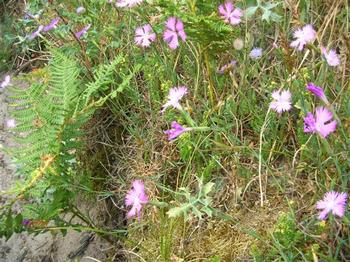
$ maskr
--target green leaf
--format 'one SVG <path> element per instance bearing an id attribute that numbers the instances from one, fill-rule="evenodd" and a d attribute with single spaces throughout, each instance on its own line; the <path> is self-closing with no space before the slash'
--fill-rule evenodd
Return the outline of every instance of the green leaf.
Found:
<path id="1" fill-rule="evenodd" d="M 169 209 L 167 213 L 170 218 L 173 217 L 177 217 L 187 212 L 188 210 L 191 206 L 191 204 L 187 204 L 179 207 L 176 207 Z"/>
<path id="2" fill-rule="evenodd" d="M 254 6 L 247 8 L 245 11 L 245 17 L 248 18 L 252 17 L 254 15 L 258 8 L 258 6 Z"/>
<path id="3" fill-rule="evenodd" d="M 212 191 L 212 189 L 215 184 L 216 183 L 210 182 L 206 184 L 205 184 L 202 189 L 202 193 L 204 197 L 205 196 Z"/>

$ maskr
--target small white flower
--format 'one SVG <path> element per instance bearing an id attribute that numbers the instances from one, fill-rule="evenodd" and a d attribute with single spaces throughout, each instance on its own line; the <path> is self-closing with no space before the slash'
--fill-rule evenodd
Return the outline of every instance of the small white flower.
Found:
<path id="1" fill-rule="evenodd" d="M 273 100 L 270 104 L 270 108 L 279 113 L 281 113 L 285 111 L 289 111 L 291 108 L 291 94 L 289 90 L 287 90 L 281 91 L 277 90 L 272 93 L 272 96 Z"/>

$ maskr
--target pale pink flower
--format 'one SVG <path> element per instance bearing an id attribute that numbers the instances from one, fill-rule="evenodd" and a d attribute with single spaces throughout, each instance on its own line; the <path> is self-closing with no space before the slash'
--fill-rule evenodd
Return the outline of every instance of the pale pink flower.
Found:
<path id="1" fill-rule="evenodd" d="M 277 112 L 281 114 L 281 113 L 285 111 L 289 111 L 292 108 L 291 103 L 291 94 L 289 90 L 287 90 L 281 91 L 277 90 L 272 93 L 272 96 L 273 100 L 270 104 L 270 108 Z"/>
<path id="2" fill-rule="evenodd" d="M 223 4 L 219 5 L 218 10 L 221 17 L 226 23 L 230 23 L 232 25 L 236 25 L 240 23 L 241 21 L 241 17 L 243 14 L 243 12 L 238 8 L 234 8 L 232 2 L 228 1 Z"/>
<path id="3" fill-rule="evenodd" d="M 117 0 L 116 5 L 118 7 L 126 7 L 130 8 L 135 6 L 141 3 L 144 0 Z"/>
<path id="4" fill-rule="evenodd" d="M 296 48 L 300 51 L 302 51 L 305 45 L 309 43 L 312 43 L 316 38 L 316 34 L 317 34 L 312 25 L 308 24 L 303 27 L 304 28 L 298 28 L 293 34 L 293 38 L 294 36 L 295 40 L 291 42 L 290 46 L 294 48 Z"/>
<path id="5" fill-rule="evenodd" d="M 0 88 L 4 88 L 10 85 L 11 78 L 10 75 L 6 75 L 4 79 L 0 84 Z"/>
<path id="6" fill-rule="evenodd" d="M 78 39 L 80 38 L 85 34 L 86 34 L 89 29 L 90 29 L 91 25 L 92 24 L 90 24 L 86 25 L 81 31 L 75 33 L 75 35 Z"/>
<path id="7" fill-rule="evenodd" d="M 169 90 L 168 99 L 168 100 L 162 107 L 162 111 L 160 112 L 165 112 L 166 109 L 171 106 L 177 109 L 181 110 L 182 108 L 179 102 L 183 97 L 185 95 L 189 92 L 188 91 L 187 87 L 183 86 L 178 86 L 180 87 L 174 87 Z"/>
<path id="8" fill-rule="evenodd" d="M 316 205 L 316 208 L 322 210 L 319 214 L 318 219 L 323 220 L 325 220 L 330 212 L 334 215 L 338 216 L 339 217 L 343 217 L 345 213 L 346 209 L 347 195 L 347 193 L 340 193 L 333 191 L 329 192 L 327 192 L 324 196 L 323 200 L 318 201 Z"/>
<path id="9" fill-rule="evenodd" d="M 185 42 L 187 37 L 184 28 L 183 22 L 179 19 L 174 17 L 171 17 L 167 20 L 166 25 L 166 29 L 163 34 L 163 40 L 168 43 L 169 47 L 172 49 L 176 49 L 179 45 L 179 37 L 181 38 L 183 42 Z"/>
<path id="10" fill-rule="evenodd" d="M 328 53 L 326 49 L 327 48 L 321 47 L 321 51 L 326 60 L 328 65 L 334 67 L 340 65 L 340 57 L 339 59 L 338 55 L 334 49 L 331 49 Z"/>
<path id="11" fill-rule="evenodd" d="M 6 127 L 8 128 L 12 128 L 16 127 L 16 123 L 15 119 L 7 119 L 6 122 Z"/>
<path id="12" fill-rule="evenodd" d="M 169 141 L 173 140 L 179 136 L 182 134 L 182 133 L 193 130 L 190 128 L 186 128 L 182 126 L 178 123 L 175 121 L 174 120 L 171 124 L 171 129 L 167 130 L 164 131 L 164 134 L 168 135 L 168 139 Z"/>
<path id="13" fill-rule="evenodd" d="M 125 198 L 125 204 L 128 208 L 128 206 L 132 206 L 131 210 L 127 213 L 127 217 L 129 218 L 133 217 L 137 215 L 137 216 L 140 221 L 141 216 L 141 212 L 142 206 L 143 205 L 147 204 L 149 201 L 147 194 L 145 192 L 144 183 L 140 180 L 136 180 L 132 182 L 132 187 L 128 192 Z"/>
<path id="14" fill-rule="evenodd" d="M 337 123 L 335 120 L 331 121 L 333 117 L 333 113 L 324 107 L 317 107 L 316 110 L 316 118 L 310 111 L 304 119 L 304 132 L 307 133 L 316 133 L 320 134 L 323 138 L 325 138 L 331 133 L 335 131 Z"/>
<path id="15" fill-rule="evenodd" d="M 137 28 L 135 31 L 135 35 L 134 40 L 137 45 L 144 47 L 148 47 L 151 43 L 151 42 L 155 41 L 156 37 L 156 35 L 153 31 L 151 25 L 147 24 Z"/>

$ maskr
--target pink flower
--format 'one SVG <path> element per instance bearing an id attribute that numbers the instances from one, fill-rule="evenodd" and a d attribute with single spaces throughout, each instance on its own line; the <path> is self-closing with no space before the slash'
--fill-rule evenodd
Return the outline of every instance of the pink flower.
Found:
<path id="1" fill-rule="evenodd" d="M 238 8 L 234 8 L 233 3 L 228 1 L 223 4 L 220 5 L 218 9 L 218 10 L 220 14 L 221 18 L 223 18 L 226 23 L 230 23 L 232 25 L 236 25 L 240 23 L 241 21 L 241 17 L 243 14 L 243 12 Z"/>
<path id="2" fill-rule="evenodd" d="M 317 108 L 316 109 L 316 117 L 314 117 L 312 113 L 309 112 L 305 118 L 304 119 L 304 132 L 307 133 L 318 133 L 324 138 L 325 138 L 331 133 L 335 131 L 336 127 L 337 124 L 335 120 L 331 121 L 333 117 L 333 114 L 329 110 L 324 107 L 319 107 Z"/>
<path id="3" fill-rule="evenodd" d="M 290 46 L 294 48 L 296 48 L 300 51 L 302 51 L 305 45 L 312 42 L 316 39 L 316 31 L 314 30 L 312 25 L 308 24 L 301 28 L 302 29 L 298 28 L 293 34 L 293 38 L 294 36 L 295 40 L 291 42 Z"/>
<path id="4" fill-rule="evenodd" d="M 308 83 L 307 86 L 307 90 L 314 94 L 316 97 L 320 98 L 323 102 L 327 104 L 329 103 L 324 93 L 324 90 L 320 87 L 316 86 L 312 83 Z"/>
<path id="5" fill-rule="evenodd" d="M 329 192 L 327 192 L 324 196 L 323 200 L 318 201 L 316 205 L 316 208 L 322 210 L 319 214 L 318 219 L 323 220 L 325 220 L 330 212 L 334 215 L 338 216 L 339 217 L 343 217 L 346 209 L 347 193 L 340 193 L 333 191 Z"/>
<path id="6" fill-rule="evenodd" d="M 137 28 L 135 31 L 135 37 L 134 39 L 136 44 L 143 47 L 148 47 L 151 43 L 151 42 L 155 41 L 156 37 L 156 35 L 152 30 L 151 26 L 148 24 L 142 26 Z"/>
<path id="7" fill-rule="evenodd" d="M 125 198 L 125 204 L 128 208 L 128 206 L 133 206 L 127 214 L 128 219 L 137 215 L 139 220 L 140 220 L 141 216 L 141 213 L 142 205 L 147 204 L 149 201 L 148 196 L 146 195 L 143 182 L 139 180 L 135 180 L 132 184 L 132 187 L 128 192 Z"/>
<path id="8" fill-rule="evenodd" d="M 0 88 L 4 88 L 10 85 L 11 78 L 10 75 L 6 75 L 4 79 L 0 84 Z"/>
<path id="9" fill-rule="evenodd" d="M 277 112 L 281 114 L 282 112 L 290 110 L 292 106 L 291 105 L 291 94 L 289 90 L 287 90 L 281 91 L 277 90 L 272 93 L 272 96 L 273 100 L 270 104 L 270 108 Z"/>
<path id="10" fill-rule="evenodd" d="M 7 128 L 12 128 L 16 127 L 16 123 L 15 119 L 8 119 L 7 118 L 6 123 Z"/>
<path id="11" fill-rule="evenodd" d="M 141 3 L 144 0 L 117 0 L 116 5 L 118 7 L 128 7 L 130 8 L 135 6 Z"/>
<path id="12" fill-rule="evenodd" d="M 328 53 L 326 49 L 327 48 L 321 47 L 321 52 L 325 58 L 329 66 L 335 67 L 339 65 L 340 65 L 340 60 L 335 50 L 333 49 L 331 49 Z"/>
<path id="13" fill-rule="evenodd" d="M 169 90 L 168 99 L 168 101 L 161 107 L 163 107 L 161 111 L 162 113 L 170 106 L 171 106 L 177 109 L 181 110 L 182 108 L 179 102 L 182 98 L 182 97 L 188 93 L 187 89 L 188 88 L 184 86 L 180 86 L 178 87 L 174 87 Z"/>
<path id="14" fill-rule="evenodd" d="M 179 35 L 183 42 L 185 42 L 187 37 L 184 28 L 183 22 L 179 19 L 174 17 L 171 17 L 167 20 L 166 25 L 166 29 L 163 34 L 163 40 L 168 43 L 169 47 L 172 49 L 176 49 L 179 45 Z"/>
<path id="15" fill-rule="evenodd" d="M 39 37 L 40 32 L 45 28 L 43 27 L 45 26 L 41 25 L 37 28 L 37 30 L 33 32 L 33 33 L 28 36 L 28 39 L 31 40 L 35 39 L 38 35 Z"/>
<path id="16" fill-rule="evenodd" d="M 56 28 L 58 23 L 59 23 L 60 19 L 59 21 L 59 18 L 54 18 L 56 19 L 52 19 L 50 23 L 48 25 L 44 26 L 43 31 L 46 32 Z"/>
<path id="17" fill-rule="evenodd" d="M 175 121 L 174 120 L 171 124 L 171 128 L 173 129 L 163 131 L 165 132 L 164 133 L 164 134 L 168 135 L 168 139 L 169 141 L 173 140 L 179 136 L 183 133 L 187 131 L 193 130 L 190 128 L 185 128 Z"/>
<path id="18" fill-rule="evenodd" d="M 86 34 L 89 29 L 90 29 L 91 25 L 92 24 L 90 24 L 86 25 L 81 31 L 75 33 L 75 35 L 78 39 L 80 38 L 85 34 Z"/>

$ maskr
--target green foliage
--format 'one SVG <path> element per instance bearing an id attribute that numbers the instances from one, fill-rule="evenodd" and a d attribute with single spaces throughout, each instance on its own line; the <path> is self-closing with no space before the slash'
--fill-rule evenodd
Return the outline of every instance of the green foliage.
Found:
<path id="1" fill-rule="evenodd" d="M 196 196 L 191 195 L 191 194 L 187 188 L 179 188 L 179 192 L 177 194 L 185 198 L 187 202 L 183 203 L 178 207 L 174 207 L 170 209 L 167 213 L 169 218 L 173 218 L 181 216 L 184 216 L 186 220 L 190 218 L 188 214 L 190 212 L 199 219 L 202 219 L 203 215 L 205 214 L 210 217 L 212 216 L 213 212 L 211 205 L 213 199 L 208 195 L 212 190 L 215 184 L 211 182 L 204 184 L 203 183 L 202 179 L 198 178 L 198 192 Z"/>
<path id="2" fill-rule="evenodd" d="M 79 80 L 79 68 L 74 60 L 57 51 L 53 51 L 53 57 L 44 74 L 44 78 L 27 88 L 19 87 L 10 88 L 11 96 L 11 114 L 16 120 L 16 127 L 13 129 L 17 146 L 7 149 L 18 165 L 18 172 L 24 176 L 25 183 L 17 186 L 18 197 L 31 198 L 31 204 L 25 206 L 23 211 L 27 218 L 37 218 L 47 221 L 58 218 L 60 212 L 67 212 L 74 203 L 77 192 L 71 187 L 84 181 L 76 177 L 77 162 L 76 157 L 82 145 L 81 139 L 84 135 L 84 126 L 91 118 L 96 109 L 100 108 L 105 102 L 116 97 L 129 83 L 134 73 L 140 68 L 135 66 L 135 71 L 129 74 L 118 84 L 114 77 L 116 68 L 123 60 L 122 55 L 118 56 L 111 62 L 102 66 L 97 70 L 93 81 L 87 84 L 82 89 L 82 84 Z M 1 221 L 1 228 L 8 228 L 1 234 L 9 237 L 13 231 L 11 226 L 4 226 L 12 221 L 19 221 L 17 216 L 7 215 L 5 221 Z M 118 88 L 107 92 L 107 86 L 113 84 Z M 4 220 L 4 213 L 10 212 L 5 210 L 2 216 Z M 10 205 L 7 210 L 12 210 Z M 19 229 L 23 229 L 22 224 Z"/>

